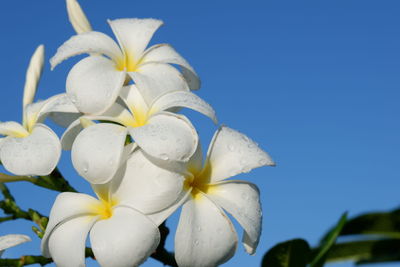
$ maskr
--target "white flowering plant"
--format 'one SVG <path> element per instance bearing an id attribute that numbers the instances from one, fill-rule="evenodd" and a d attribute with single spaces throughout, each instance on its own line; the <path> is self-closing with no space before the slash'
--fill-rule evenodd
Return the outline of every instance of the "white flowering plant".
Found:
<path id="1" fill-rule="evenodd" d="M 262 220 L 260 192 L 255 184 L 230 178 L 263 166 L 276 166 L 271 157 L 251 139 L 241 132 L 219 124 L 214 108 L 192 91 L 201 88 L 200 80 L 194 69 L 172 46 L 165 44 L 148 45 L 153 35 L 163 23 L 159 20 L 134 18 L 107 20 L 116 39 L 92 29 L 88 19 L 76 0 L 66 0 L 68 16 L 76 34 L 64 42 L 50 60 L 52 69 L 68 58 L 83 54 L 87 55 L 70 69 L 66 78 L 66 91 L 42 101 L 34 101 L 45 60 L 44 45 L 38 46 L 31 59 L 27 72 L 24 90 L 22 123 L 8 121 L 0 123 L 0 158 L 3 168 L 12 174 L 0 174 L 0 188 L 4 198 L 0 203 L 0 207 L 6 215 L 1 221 L 24 219 L 35 222 L 34 232 L 41 241 L 42 256 L 23 256 L 19 259 L 0 259 L 0 266 L 44 265 L 53 262 L 58 266 L 75 267 L 85 266 L 85 257 L 91 257 L 104 267 L 139 266 L 151 256 L 165 265 L 185 267 L 209 267 L 221 265 L 232 258 L 238 246 L 238 235 L 229 216 L 235 219 L 243 229 L 242 244 L 248 254 L 255 254 L 260 239 Z M 345 216 L 324 243 L 312 252 L 305 241 L 292 241 L 268 252 L 263 262 L 265 266 L 304 266 L 322 266 L 328 251 L 344 226 Z M 35 185 L 60 192 L 52 205 L 50 215 L 46 216 L 32 209 L 26 210 L 20 209 L 5 182 L 27 181 Z M 76 191 L 56 168 L 63 150 L 70 150 L 72 163 L 78 174 L 89 183 L 96 197 Z M 207 116 L 218 128 L 211 141 L 205 157 L 197 130 L 188 117 L 179 113 L 185 107 Z M 169 231 L 164 222 L 180 207 L 181 213 L 176 232 L 173 253 L 166 250 L 165 241 Z M 0 251 L 30 240 L 26 235 L 9 235 L 0 238 Z M 297 252 L 296 247 L 307 259 L 286 265 L 283 258 Z M 47 118 L 65 129 L 60 139 L 52 129 L 44 124 Z M 90 247 L 85 243 L 89 236 Z M 287 246 L 294 248 L 286 251 Z"/>

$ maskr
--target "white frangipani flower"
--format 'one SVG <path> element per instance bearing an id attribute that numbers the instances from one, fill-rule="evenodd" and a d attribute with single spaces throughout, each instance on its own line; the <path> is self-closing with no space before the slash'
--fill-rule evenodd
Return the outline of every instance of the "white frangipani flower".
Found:
<path id="1" fill-rule="evenodd" d="M 114 104 L 113 109 L 108 111 L 109 115 L 114 112 L 114 116 L 85 116 L 89 119 L 115 122 L 119 124 L 101 123 L 87 127 L 81 132 L 82 126 L 79 121 L 71 124 L 62 137 L 62 141 L 64 149 L 72 148 L 72 162 L 78 173 L 92 183 L 99 184 L 108 182 L 113 176 L 121 163 L 126 136 L 129 134 L 137 145 L 149 156 L 166 161 L 188 161 L 195 151 L 198 143 L 198 136 L 195 129 L 186 117 L 166 111 L 173 108 L 186 107 L 198 111 L 216 121 L 216 117 L 213 108 L 191 92 L 183 91 L 168 92 L 155 100 L 151 106 L 147 105 L 139 91 L 134 84 L 123 88 L 121 93 L 121 97 L 127 108 Z"/>
<path id="2" fill-rule="evenodd" d="M 123 85 L 127 79 L 127 75 L 135 82 L 149 105 L 156 98 L 167 91 L 197 89 L 201 86 L 197 75 L 191 66 L 170 46 L 166 44 L 155 45 L 145 50 L 155 31 L 162 25 L 162 21 L 154 19 L 118 19 L 108 21 L 118 41 L 119 45 L 107 35 L 94 31 L 82 33 L 72 37 L 60 47 L 55 55 L 50 61 L 53 68 L 67 58 L 80 54 L 87 53 L 92 54 L 77 63 L 68 74 L 66 86 L 67 93 L 80 111 L 87 114 L 101 114 L 111 106 L 117 98 Z M 182 66 L 182 74 L 175 68 L 169 64 L 176 64 Z"/>
<path id="3" fill-rule="evenodd" d="M 22 125 L 13 121 L 4 122 L 0 123 L 0 135 L 7 136 L 1 139 L 0 146 L 0 158 L 2 163 L 7 170 L 17 175 L 47 175 L 54 169 L 58 162 L 61 152 L 61 147 L 60 142 L 56 134 L 48 127 L 42 123 L 48 114 L 55 112 L 78 112 L 74 106 L 64 94 L 54 96 L 45 101 L 41 101 L 36 103 L 32 103 L 42 71 L 44 56 L 44 48 L 41 44 L 36 50 L 31 59 L 27 72 L 23 100 L 23 121 Z"/>
<path id="4" fill-rule="evenodd" d="M 0 236 L 0 258 L 6 249 L 25 243 L 31 241 L 30 237 L 25 235 L 17 234 L 7 234 L 9 235 Z"/>
<path id="5" fill-rule="evenodd" d="M 142 263 L 150 254 L 154 252 L 160 240 L 160 236 L 157 225 L 145 214 L 159 211 L 166 208 L 173 203 L 181 192 L 183 183 L 183 179 L 177 174 L 158 167 L 147 160 L 140 150 L 136 150 L 124 166 L 108 184 L 100 185 L 92 185 L 98 199 L 88 195 L 79 193 L 61 193 L 57 198 L 51 210 L 48 224 L 42 242 L 42 252 L 44 256 L 53 258 L 57 266 L 77 267 L 85 266 L 85 244 L 89 231 L 91 246 L 95 257 L 101 266 L 136 266 Z"/>
<path id="6" fill-rule="evenodd" d="M 243 242 L 245 248 L 248 253 L 253 254 L 258 244 L 261 231 L 261 223 L 262 215 L 258 188 L 253 184 L 245 181 L 229 180 L 224 180 L 241 173 L 246 173 L 255 168 L 268 165 L 273 167 L 274 163 L 268 154 L 262 150 L 251 140 L 246 136 L 236 131 L 226 127 L 221 127 L 214 136 L 203 167 L 202 165 L 202 153 L 199 145 L 195 154 L 187 164 L 176 165 L 164 164 L 164 167 L 181 174 L 185 180 L 184 187 L 188 194 L 173 206 L 160 213 L 151 216 L 156 223 L 163 221 L 179 206 L 183 205 L 178 227 L 175 238 L 175 257 L 180 267 L 211 267 L 224 263 L 234 255 L 237 244 L 237 234 L 231 222 L 223 210 L 231 214 L 241 225 L 244 229 Z"/>

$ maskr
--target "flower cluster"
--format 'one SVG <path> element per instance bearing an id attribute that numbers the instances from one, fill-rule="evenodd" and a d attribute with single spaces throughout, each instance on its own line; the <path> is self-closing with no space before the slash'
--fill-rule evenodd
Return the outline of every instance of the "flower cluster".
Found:
<path id="1" fill-rule="evenodd" d="M 244 229 L 242 241 L 246 252 L 254 254 L 260 237 L 262 214 L 258 187 L 250 182 L 226 179 L 262 166 L 274 165 L 271 157 L 243 133 L 221 125 L 214 135 L 205 159 L 196 129 L 187 117 L 178 113 L 183 108 L 188 108 L 203 114 L 218 125 L 214 109 L 191 91 L 201 88 L 198 75 L 185 59 L 168 44 L 148 45 L 155 31 L 162 25 L 162 21 L 154 19 L 117 19 L 108 21 L 116 40 L 100 32 L 94 31 L 76 0 L 67 0 L 68 14 L 77 34 L 60 46 L 50 61 L 52 69 L 71 56 L 89 54 L 73 66 L 66 79 L 66 93 L 54 96 L 44 101 L 33 103 L 44 60 L 44 49 L 41 45 L 32 57 L 28 70 L 23 102 L 23 123 L 5 122 L 0 124 L 0 134 L 7 136 L 0 141 L 0 159 L 7 170 L 18 175 L 47 175 L 56 167 L 62 150 L 71 150 L 72 163 L 77 172 L 90 183 L 97 198 L 86 194 L 67 192 L 59 194 L 51 210 L 49 221 L 42 242 L 42 254 L 51 257 L 58 266 L 85 266 L 85 242 L 88 235 L 95 258 L 101 266 L 136 266 L 142 263 L 154 252 L 160 241 L 158 226 L 181 206 L 182 210 L 175 238 L 175 257 L 179 266 L 216 266 L 225 262 L 234 255 L 237 245 L 237 233 L 227 213 L 231 214 Z M 47 117 L 67 128 L 60 140 L 52 130 L 42 123 Z"/>

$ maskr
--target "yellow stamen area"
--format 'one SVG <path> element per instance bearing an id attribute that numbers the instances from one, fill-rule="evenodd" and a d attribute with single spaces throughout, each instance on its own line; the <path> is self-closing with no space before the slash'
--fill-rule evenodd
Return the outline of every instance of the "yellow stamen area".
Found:
<path id="1" fill-rule="evenodd" d="M 202 193 L 209 194 L 213 192 L 214 187 L 210 182 L 210 177 L 211 169 L 209 164 L 207 164 L 203 170 L 199 173 L 195 175 L 192 171 L 186 178 L 183 186 L 185 190 L 190 190 L 188 189 L 192 188 L 191 194 L 194 200 L 200 200 L 202 196 L 201 192 Z"/>
<path id="2" fill-rule="evenodd" d="M 123 58 L 118 59 L 116 68 L 120 71 L 124 70 L 128 72 L 135 72 L 139 70 L 139 68 L 138 68 L 141 62 L 141 60 L 135 60 L 133 54 L 126 51 L 125 50 L 125 54 Z"/>
<path id="3" fill-rule="evenodd" d="M 147 112 L 144 112 L 140 109 L 135 109 L 131 108 L 131 110 L 133 114 L 134 118 L 133 127 L 139 127 L 143 126 L 147 124 L 148 116 Z"/>
<path id="4" fill-rule="evenodd" d="M 90 208 L 94 214 L 99 215 L 101 219 L 109 219 L 113 214 L 113 207 L 118 204 L 116 200 L 113 200 L 109 201 L 101 200 L 99 202 L 95 204 L 90 206 Z"/>

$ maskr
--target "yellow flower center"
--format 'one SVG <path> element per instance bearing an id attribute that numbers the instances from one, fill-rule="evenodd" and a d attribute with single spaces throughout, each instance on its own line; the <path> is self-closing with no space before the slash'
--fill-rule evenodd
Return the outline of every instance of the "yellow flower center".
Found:
<path id="1" fill-rule="evenodd" d="M 109 219 L 113 214 L 113 208 L 117 205 L 117 201 L 115 200 L 108 201 L 102 200 L 101 199 L 98 203 L 90 207 L 94 214 L 99 215 L 101 219 Z"/>
<path id="2" fill-rule="evenodd" d="M 141 61 L 140 59 L 138 60 L 135 59 L 132 53 L 125 51 L 125 53 L 124 57 L 119 59 L 117 62 L 117 67 L 116 65 L 117 70 L 121 71 L 124 70 L 128 72 L 134 72 L 138 71 L 138 66 L 140 65 Z"/>
<path id="3" fill-rule="evenodd" d="M 201 193 L 209 194 L 213 188 L 213 186 L 210 182 L 210 173 L 211 169 L 209 164 L 206 164 L 205 168 L 199 173 L 194 172 L 189 170 L 190 173 L 186 178 L 183 185 L 185 190 L 190 190 L 188 189 L 192 188 L 191 194 L 194 200 L 199 199 L 200 199 L 202 194 Z"/>

